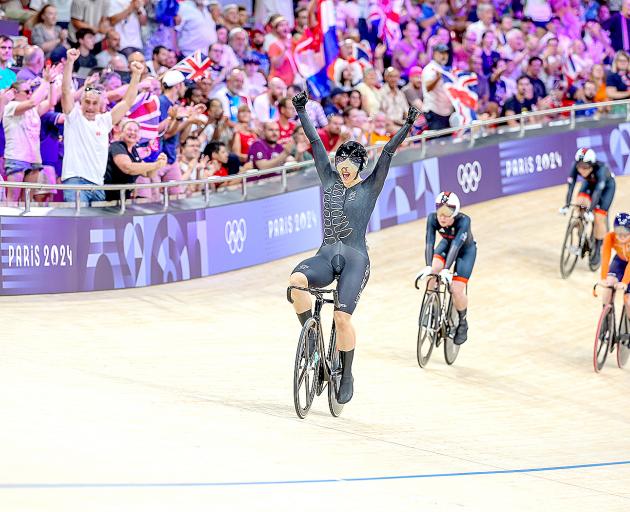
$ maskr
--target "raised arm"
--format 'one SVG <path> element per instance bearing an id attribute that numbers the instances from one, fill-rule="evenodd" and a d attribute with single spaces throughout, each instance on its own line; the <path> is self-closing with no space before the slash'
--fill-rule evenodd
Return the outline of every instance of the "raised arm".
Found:
<path id="1" fill-rule="evenodd" d="M 62 90 L 61 105 L 62 103 L 62 110 L 64 114 L 69 115 L 74 108 L 75 102 L 73 91 L 72 76 L 74 63 L 78 58 L 80 54 L 79 49 L 69 49 L 67 52 L 66 62 L 63 69 Z"/>
<path id="2" fill-rule="evenodd" d="M 409 109 L 407 117 L 404 124 L 392 138 L 386 143 L 378 160 L 374 168 L 372 175 L 376 181 L 378 187 L 382 187 L 384 183 L 390 167 L 391 160 L 397 149 L 406 137 L 411 127 L 421 112 L 416 108 L 412 106 Z"/>
<path id="3" fill-rule="evenodd" d="M 294 105 L 298 114 L 302 126 L 307 137 L 313 148 L 314 153 L 320 153 L 320 157 L 328 159 L 328 154 L 326 151 L 322 141 L 306 111 L 306 105 L 308 101 L 308 96 L 304 91 L 295 95 L 292 99 L 293 105 Z"/>
<path id="4" fill-rule="evenodd" d="M 470 218 L 465 216 L 460 219 L 459 226 L 454 238 L 451 243 L 448 251 L 444 268 L 449 269 L 455 261 L 461 248 L 466 241 L 470 230 Z"/>
<path id="5" fill-rule="evenodd" d="M 434 252 L 434 248 L 436 236 L 436 216 L 433 212 L 427 219 L 426 231 L 425 244 L 425 260 L 427 266 L 431 266 L 433 258 Z"/>
<path id="6" fill-rule="evenodd" d="M 138 87 L 142 73 L 144 70 L 144 64 L 136 61 L 131 63 L 130 67 L 131 73 L 131 79 L 127 90 L 121 102 L 116 105 L 111 111 L 112 119 L 112 123 L 115 125 L 124 117 L 131 107 L 138 94 Z"/>

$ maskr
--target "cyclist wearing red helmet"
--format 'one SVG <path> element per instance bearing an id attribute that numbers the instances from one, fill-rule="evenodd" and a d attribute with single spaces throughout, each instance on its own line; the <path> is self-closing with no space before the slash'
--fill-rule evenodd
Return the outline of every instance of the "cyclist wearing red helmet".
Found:
<path id="1" fill-rule="evenodd" d="M 595 268 L 600 262 L 600 252 L 603 240 L 607 230 L 607 216 L 614 197 L 615 189 L 615 183 L 614 176 L 603 162 L 598 162 L 595 151 L 588 148 L 581 148 L 576 152 L 574 164 L 568 179 L 568 189 L 565 204 L 559 211 L 564 215 L 568 210 L 579 174 L 584 180 L 578 195 L 577 204 L 587 208 L 586 217 L 594 221 L 595 248 L 590 256 L 591 267 Z"/>
<path id="2" fill-rule="evenodd" d="M 628 262 L 630 258 L 630 214 L 626 213 L 620 213 L 615 217 L 614 224 L 614 230 L 606 234 L 604 238 L 601 271 L 601 279 L 600 284 L 608 286 L 614 286 L 625 291 L 624 300 L 626 307 L 626 312 L 630 317 L 630 290 L 628 286 L 630 283 L 630 266 Z M 602 296 L 603 304 L 607 304 L 610 299 L 610 290 L 606 288 Z M 615 250 L 615 256 L 611 259 L 612 250 Z"/>
<path id="3" fill-rule="evenodd" d="M 461 345 L 466 341 L 468 328 L 467 315 L 468 299 L 466 293 L 466 285 L 472 273 L 477 253 L 476 243 L 472 234 L 470 217 L 460 212 L 460 200 L 454 192 L 441 192 L 436 199 L 436 212 L 430 214 L 427 219 L 425 257 L 427 266 L 417 275 L 422 278 L 430 274 L 438 274 L 451 283 L 451 291 L 455 307 L 459 316 L 459 322 L 454 339 L 454 344 Z M 440 234 L 442 239 L 435 249 L 436 231 Z M 454 274 L 448 270 L 455 263 Z"/>

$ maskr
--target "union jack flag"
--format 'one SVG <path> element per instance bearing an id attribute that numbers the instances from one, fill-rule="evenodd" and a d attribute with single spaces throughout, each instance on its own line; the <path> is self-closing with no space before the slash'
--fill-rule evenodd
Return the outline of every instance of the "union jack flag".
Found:
<path id="1" fill-rule="evenodd" d="M 452 104 L 459 121 L 460 125 L 470 124 L 473 120 L 477 119 L 476 110 L 478 107 L 478 94 L 471 88 L 478 84 L 477 74 L 470 72 L 456 70 L 448 71 L 442 68 L 440 72 L 442 75 L 445 90 Z"/>
<path id="2" fill-rule="evenodd" d="M 160 104 L 158 96 L 146 92 L 139 94 L 127 114 L 127 118 L 136 121 L 139 126 L 139 143 L 138 152 L 143 161 L 155 161 L 159 153 L 160 148 L 158 128 L 160 115 Z"/>
<path id="3" fill-rule="evenodd" d="M 196 50 L 194 53 L 185 58 L 170 69 L 181 71 L 187 79 L 195 81 L 203 78 L 206 72 L 213 62 L 207 57 L 204 61 L 202 58 L 201 50 Z"/>

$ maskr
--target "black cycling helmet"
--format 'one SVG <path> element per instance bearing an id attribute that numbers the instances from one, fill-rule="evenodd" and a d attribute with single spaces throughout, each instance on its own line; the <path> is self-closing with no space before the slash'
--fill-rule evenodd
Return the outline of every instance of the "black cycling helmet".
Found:
<path id="1" fill-rule="evenodd" d="M 358 166 L 360 173 L 367 164 L 368 160 L 368 155 L 364 146 L 355 141 L 347 141 L 342 143 L 335 153 L 335 168 L 342 161 L 349 159 Z"/>

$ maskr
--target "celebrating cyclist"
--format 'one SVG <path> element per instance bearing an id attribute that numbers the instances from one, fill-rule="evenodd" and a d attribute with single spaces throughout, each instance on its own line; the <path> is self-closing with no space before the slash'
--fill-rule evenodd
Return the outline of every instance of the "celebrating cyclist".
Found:
<path id="1" fill-rule="evenodd" d="M 600 253 L 603 240 L 607 230 L 607 213 L 613 201 L 615 190 L 615 183 L 614 176 L 603 162 L 598 162 L 595 151 L 588 148 L 581 148 L 576 152 L 574 164 L 568 179 L 568 189 L 565 204 L 560 210 L 563 215 L 568 211 L 578 176 L 582 177 L 584 181 L 578 195 L 577 204 L 586 209 L 585 217 L 590 220 L 594 220 L 594 228 L 595 246 L 593 251 L 590 255 L 590 261 L 591 267 L 596 268 L 600 261 Z"/>
<path id="2" fill-rule="evenodd" d="M 630 316 L 630 290 L 628 286 L 630 283 L 630 267 L 628 264 L 630 257 L 630 214 L 626 213 L 618 213 L 614 220 L 614 231 L 607 233 L 603 242 L 603 249 L 600 284 L 625 290 L 624 300 L 626 308 L 626 313 Z M 610 299 L 611 290 L 605 288 L 605 292 L 602 294 L 603 304 L 607 304 Z M 611 253 L 614 248 L 615 254 L 611 262 Z"/>
<path id="3" fill-rule="evenodd" d="M 351 370 L 356 342 L 356 335 L 351 318 L 370 275 L 370 262 L 368 257 L 365 236 L 369 220 L 388 173 L 392 157 L 420 113 L 413 106 L 409 110 L 405 123 L 385 146 L 371 173 L 363 179 L 360 174 L 367 164 L 368 158 L 366 149 L 356 141 L 346 141 L 336 150 L 333 169 L 326 150 L 305 109 L 308 99 L 307 94 L 303 92 L 294 96 L 292 100 L 313 150 L 315 165 L 324 190 L 323 215 L 324 238 L 321 246 L 315 256 L 305 260 L 296 266 L 289 280 L 291 286 L 306 287 L 325 287 L 338 277 L 338 303 L 335 308 L 334 319 L 342 368 L 342 374 L 337 400 L 341 404 L 347 403 L 353 396 L 353 379 Z M 293 306 L 302 325 L 312 316 L 310 295 L 305 291 L 292 290 Z"/>
<path id="4" fill-rule="evenodd" d="M 468 328 L 467 315 L 468 299 L 466 293 L 466 285 L 472 273 L 477 253 L 476 243 L 472 234 L 470 217 L 460 212 L 461 202 L 454 192 L 441 192 L 436 199 L 436 212 L 430 214 L 427 219 L 425 258 L 427 266 L 417 275 L 421 278 L 425 278 L 430 274 L 439 274 L 445 280 L 449 282 L 455 308 L 458 312 L 459 320 L 454 339 L 454 344 L 461 345 L 466 341 Z M 435 249 L 436 231 L 441 235 L 442 239 Z M 454 263 L 454 274 L 449 270 Z"/>

